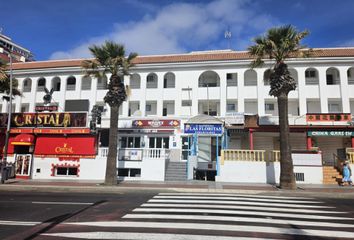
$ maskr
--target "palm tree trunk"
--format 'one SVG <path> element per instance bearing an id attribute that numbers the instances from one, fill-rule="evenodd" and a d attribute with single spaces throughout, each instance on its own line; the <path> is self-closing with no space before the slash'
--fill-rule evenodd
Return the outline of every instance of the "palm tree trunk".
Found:
<path id="1" fill-rule="evenodd" d="M 281 167 L 280 176 L 280 188 L 289 189 L 296 189 L 296 184 L 294 174 L 293 164 L 291 154 L 291 150 L 289 133 L 288 112 L 288 95 L 285 93 L 278 95 L 277 99 L 278 103 L 279 119 L 280 142 L 280 163 Z"/>
<path id="2" fill-rule="evenodd" d="M 116 185 L 117 183 L 117 149 L 118 127 L 119 111 L 119 107 L 117 106 L 113 106 L 112 108 L 111 106 L 110 120 L 109 141 L 109 145 L 107 161 L 106 167 L 105 184 L 108 185 Z"/>

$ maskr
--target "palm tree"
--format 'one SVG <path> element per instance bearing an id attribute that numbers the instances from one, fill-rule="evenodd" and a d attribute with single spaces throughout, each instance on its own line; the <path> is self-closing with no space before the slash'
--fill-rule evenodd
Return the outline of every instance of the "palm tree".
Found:
<path id="1" fill-rule="evenodd" d="M 248 50 L 251 55 L 254 59 L 251 64 L 252 68 L 260 66 L 264 63 L 262 59 L 267 58 L 275 62 L 273 66 L 270 70 L 270 95 L 277 97 L 279 117 L 280 147 L 280 163 L 281 167 L 280 178 L 280 188 L 291 189 L 296 189 L 296 185 L 291 154 L 291 148 L 289 138 L 288 107 L 288 93 L 291 91 L 296 89 L 296 83 L 289 71 L 285 60 L 294 57 L 304 57 L 309 55 L 310 50 L 304 50 L 305 46 L 301 45 L 300 41 L 310 33 L 306 30 L 300 33 L 292 25 L 284 25 L 286 26 L 277 27 L 269 29 L 264 36 L 259 36 L 254 39 L 255 45 L 249 47 Z"/>
<path id="2" fill-rule="evenodd" d="M 88 48 L 95 59 L 93 60 L 87 60 L 83 61 L 82 66 L 85 70 L 87 75 L 93 75 L 97 77 L 102 77 L 107 73 L 111 73 L 111 75 L 108 86 L 108 91 L 103 100 L 111 107 L 110 119 L 109 146 L 106 168 L 105 183 L 107 185 L 117 185 L 117 149 L 118 127 L 119 109 L 121 105 L 127 99 L 127 93 L 123 78 L 125 75 L 129 75 L 129 68 L 133 66 L 132 61 L 137 55 L 136 53 L 130 53 L 128 57 L 125 56 L 125 50 L 124 46 L 110 41 L 107 41 L 101 46 L 94 45 Z"/>
<path id="3" fill-rule="evenodd" d="M 8 68 L 7 63 L 1 59 L 0 60 L 0 93 L 4 93 L 9 94 L 10 92 L 10 77 L 8 73 L 7 74 Z M 13 88 L 12 90 L 13 96 L 21 96 L 21 94 L 19 90 L 17 89 L 18 85 L 18 83 L 17 79 L 14 79 L 12 80 Z"/>

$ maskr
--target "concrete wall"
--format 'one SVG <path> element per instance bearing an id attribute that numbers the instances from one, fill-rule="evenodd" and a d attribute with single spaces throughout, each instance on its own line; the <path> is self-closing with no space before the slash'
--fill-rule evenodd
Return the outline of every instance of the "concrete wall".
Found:
<path id="1" fill-rule="evenodd" d="M 280 162 L 263 162 L 241 161 L 225 161 L 224 165 L 220 165 L 220 176 L 215 177 L 217 182 L 228 182 L 251 183 L 279 183 L 280 175 Z M 321 159 L 321 154 L 293 154 L 294 172 L 297 173 L 304 174 L 304 181 L 297 181 L 297 183 L 310 184 L 322 184 L 323 179 L 323 175 Z"/>

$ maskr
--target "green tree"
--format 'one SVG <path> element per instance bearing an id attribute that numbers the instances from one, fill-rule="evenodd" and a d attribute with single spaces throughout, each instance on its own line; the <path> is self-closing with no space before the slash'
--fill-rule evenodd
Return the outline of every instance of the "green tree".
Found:
<path id="1" fill-rule="evenodd" d="M 97 77 L 103 77 L 106 73 L 110 73 L 111 75 L 108 86 L 108 91 L 103 100 L 111 107 L 110 119 L 109 142 L 109 147 L 106 167 L 105 184 L 108 185 L 117 185 L 117 145 L 118 131 L 119 109 L 121 105 L 127 99 L 127 90 L 124 84 L 124 76 L 129 74 L 129 69 L 133 66 L 132 61 L 137 55 L 136 53 L 130 53 L 127 58 L 126 55 L 124 46 L 110 41 L 107 41 L 100 46 L 95 45 L 88 47 L 95 59 L 83 61 L 82 66 L 85 69 L 86 75 L 93 75 Z"/>
<path id="2" fill-rule="evenodd" d="M 290 74 L 288 67 L 284 60 L 296 57 L 304 57 L 310 55 L 310 50 L 304 50 L 305 46 L 301 45 L 300 41 L 310 33 L 307 30 L 300 32 L 296 30 L 296 28 L 291 25 L 284 25 L 286 26 L 277 27 L 269 29 L 264 36 L 259 36 L 254 39 L 255 45 L 249 46 L 248 51 L 254 58 L 251 64 L 252 68 L 260 66 L 264 63 L 263 59 L 267 58 L 274 64 L 270 70 L 270 95 L 277 97 L 279 117 L 280 147 L 280 163 L 281 167 L 280 178 L 280 188 L 289 189 L 296 189 L 296 185 L 291 154 L 291 149 L 289 135 L 288 110 L 288 96 L 289 92 L 296 89 L 296 82 Z"/>
<path id="3" fill-rule="evenodd" d="M 8 64 L 4 61 L 1 58 L 0 60 L 0 93 L 4 93 L 9 94 L 10 92 L 10 77 L 8 73 L 9 69 L 8 68 Z M 13 78 L 12 82 L 13 84 L 13 95 L 16 96 L 21 96 L 21 92 L 18 89 L 18 80 Z"/>

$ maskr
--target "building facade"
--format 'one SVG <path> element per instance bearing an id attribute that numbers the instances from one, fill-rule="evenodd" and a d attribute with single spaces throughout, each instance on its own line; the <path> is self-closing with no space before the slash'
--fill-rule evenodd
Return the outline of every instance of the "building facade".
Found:
<path id="1" fill-rule="evenodd" d="M 271 62 L 266 62 L 262 68 L 250 69 L 251 58 L 247 52 L 225 51 L 195 52 L 186 54 L 155 56 L 140 56 L 135 59 L 135 65 L 131 70 L 131 76 L 126 76 L 124 80 L 130 89 L 128 100 L 120 107 L 118 173 L 124 179 L 166 180 L 171 164 L 180 161 L 183 170 L 176 177 L 233 181 L 229 176 L 225 176 L 225 164 L 235 161 L 246 161 L 247 165 L 252 160 L 263 163 L 259 167 L 265 171 L 268 162 L 276 164 L 279 158 L 278 113 L 276 98 L 269 95 L 269 70 Z M 335 165 L 344 153 L 344 157 L 353 157 L 351 151 L 354 146 L 354 132 L 352 118 L 354 111 L 354 48 L 330 48 L 326 49 L 314 49 L 312 57 L 289 59 L 288 63 L 291 74 L 297 82 L 297 89 L 289 93 L 289 122 L 291 130 L 291 141 L 294 154 L 307 154 L 315 152 L 321 156 L 319 161 L 317 155 L 313 157 L 315 164 L 301 162 L 302 157 L 293 157 L 299 160 L 299 166 L 315 166 L 322 171 L 323 165 Z M 35 112 L 36 107 L 43 105 L 44 89 L 53 89 L 53 101 L 60 112 L 90 112 L 95 105 L 103 107 L 101 124 L 97 125 L 100 137 L 98 141 L 96 160 L 103 164 L 107 153 L 110 109 L 103 101 L 107 88 L 107 82 L 110 76 L 100 79 L 85 76 L 81 67 L 81 60 L 54 60 L 14 64 L 14 73 L 19 82 L 19 88 L 23 93 L 23 97 L 16 97 L 12 106 L 15 112 Z M 248 179 L 248 181 L 270 182 L 266 174 L 263 179 Z M 0 108 L 5 113 L 7 106 L 3 103 Z M 190 156 L 197 156 L 194 165 Z M 300 170 L 300 180 L 306 170 Z M 97 178 L 103 177 L 104 173 L 97 173 Z M 313 182 L 324 181 L 322 177 Z M 178 172 L 178 167 L 169 171 Z"/>

